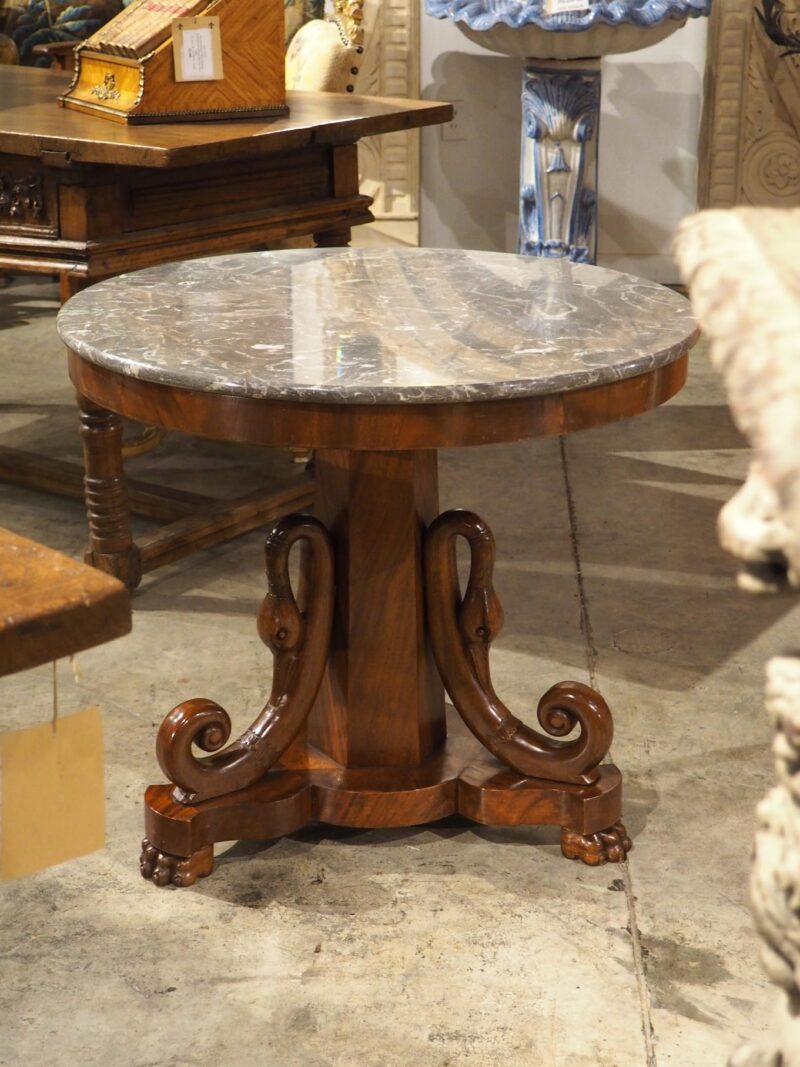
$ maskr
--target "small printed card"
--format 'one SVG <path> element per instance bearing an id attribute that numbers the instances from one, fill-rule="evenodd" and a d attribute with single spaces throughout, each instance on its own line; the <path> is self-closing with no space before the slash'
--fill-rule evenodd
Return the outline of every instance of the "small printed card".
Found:
<path id="1" fill-rule="evenodd" d="M 223 76 L 223 66 L 219 16 L 199 16 L 175 19 L 172 24 L 175 77 L 175 82 L 221 80 Z"/>
<path id="2" fill-rule="evenodd" d="M 590 10 L 591 5 L 589 0 L 545 0 L 544 6 L 546 15 L 556 15 L 566 13 L 582 12 Z"/>

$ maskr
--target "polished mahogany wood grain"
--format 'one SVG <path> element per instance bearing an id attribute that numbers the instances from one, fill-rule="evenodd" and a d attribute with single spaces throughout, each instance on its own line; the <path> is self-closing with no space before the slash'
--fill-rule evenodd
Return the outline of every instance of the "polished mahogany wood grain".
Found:
<path id="1" fill-rule="evenodd" d="M 142 575 L 200 550 L 263 525 L 269 520 L 307 506 L 314 498 L 313 480 L 304 474 L 294 475 L 287 483 L 253 491 L 239 498 L 216 500 L 210 497 L 134 482 L 133 489 L 124 474 L 122 447 L 122 420 L 118 414 L 98 407 L 84 397 L 79 397 L 80 424 L 84 455 L 83 492 L 89 525 L 90 545 L 85 562 L 122 580 L 130 589 L 139 585 Z M 0 477 L 6 468 L 12 469 L 11 480 L 72 495 L 78 477 L 71 465 L 48 459 L 41 467 L 35 458 L 17 470 L 13 450 L 5 454 L 0 454 Z M 167 521 L 166 525 L 134 542 L 129 520 L 130 510 Z"/>
<path id="2" fill-rule="evenodd" d="M 329 529 L 336 559 L 336 616 L 328 667 L 310 722 L 310 739 L 314 745 L 346 767 L 373 767 L 420 764 L 430 757 L 445 741 L 444 695 L 425 634 L 422 550 L 424 530 L 438 512 L 436 452 L 355 452 L 323 450 L 317 452 L 315 514 Z"/>
<path id="3" fill-rule="evenodd" d="M 417 825 L 459 812 L 478 822 L 506 825 L 548 824 L 562 827 L 564 855 L 592 864 L 623 860 L 630 843 L 621 824 L 621 776 L 615 767 L 598 765 L 611 741 L 611 717 L 601 696 L 578 682 L 554 685 L 540 702 L 539 721 L 555 741 L 537 734 L 505 710 L 492 689 L 485 652 L 497 629 L 490 570 L 480 558 L 473 568 L 466 596 L 461 599 L 449 561 L 458 512 L 438 517 L 436 458 L 434 451 L 355 451 L 322 449 L 317 455 L 317 519 L 327 528 L 332 544 L 336 591 L 327 667 L 310 717 L 276 765 L 274 749 L 262 766 L 273 768 L 246 782 L 239 774 L 239 763 L 261 765 L 250 749 L 259 745 L 258 730 L 242 751 L 231 745 L 218 770 L 212 757 L 199 762 L 182 744 L 182 764 L 206 764 L 199 778 L 163 756 L 177 728 L 208 752 L 226 742 L 231 726 L 226 713 L 211 701 L 189 701 L 168 715 L 160 732 L 159 757 L 163 770 L 178 787 L 152 786 L 145 797 L 146 833 L 141 862 L 142 874 L 159 884 L 187 885 L 210 872 L 207 849 L 214 841 L 269 837 L 294 831 L 312 820 L 362 828 Z M 461 718 L 445 721 L 442 684 L 433 661 L 431 643 Z M 288 700 L 270 700 L 270 718 L 293 720 Z M 305 597 L 312 596 L 320 578 L 306 562 L 302 575 Z M 227 753 L 233 753 L 233 777 L 221 796 Z M 452 663 L 459 672 L 468 659 L 472 669 L 454 685 Z M 583 729 L 576 741 L 562 740 L 578 722 Z M 441 623 L 453 613 L 464 623 L 459 629 Z M 474 627 L 484 648 L 475 654 Z M 440 549 L 436 548 L 437 529 L 445 533 Z M 215 732 L 207 744 L 202 730 Z M 283 667 L 275 675 L 280 690 Z M 473 689 L 481 705 L 473 708 Z"/>
<path id="4" fill-rule="evenodd" d="M 320 685 L 330 644 L 334 602 L 333 552 L 329 535 L 322 523 L 308 516 L 290 515 L 276 521 L 266 536 L 265 550 L 266 592 L 258 618 L 258 634 L 273 656 L 272 690 L 265 706 L 243 735 L 226 747 L 231 731 L 231 720 L 226 710 L 209 698 L 195 698 L 182 702 L 166 716 L 159 731 L 156 747 L 160 767 L 176 787 L 173 796 L 180 802 L 193 804 L 240 790 L 257 782 L 282 757 L 306 721 Z M 289 572 L 289 554 L 297 542 L 306 549 L 305 597 L 302 611 L 297 604 Z M 194 746 L 213 755 L 199 758 L 193 752 Z"/>
<path id="5" fill-rule="evenodd" d="M 79 397 L 80 429 L 83 447 L 85 472 L 84 483 L 86 508 L 89 525 L 90 547 L 85 556 L 87 563 L 120 579 L 131 589 L 138 585 L 142 573 L 141 554 L 138 546 L 134 543 L 129 521 L 129 509 L 122 457 L 122 420 L 118 414 L 99 407 L 84 397 Z"/>
<path id="6" fill-rule="evenodd" d="M 565 434 L 634 416 L 655 408 L 675 395 L 686 382 L 688 352 L 669 365 L 645 374 L 599 386 L 558 394 L 515 399 L 439 404 L 353 405 L 302 403 L 243 398 L 217 393 L 178 389 L 125 376 L 92 364 L 70 352 L 70 375 L 79 392 L 104 407 L 140 421 L 211 438 L 251 444 L 358 450 L 423 450 L 514 441 L 539 436 Z"/>
<path id="7" fill-rule="evenodd" d="M 544 734 L 522 722 L 503 703 L 494 689 L 489 664 L 489 649 L 503 627 L 503 609 L 493 587 L 495 544 L 491 530 L 476 514 L 462 510 L 452 510 L 439 515 L 425 533 L 424 560 L 428 626 L 436 663 L 449 695 L 471 731 L 491 753 L 516 772 L 529 777 L 588 785 L 600 778 L 599 764 L 608 753 L 613 736 L 613 724 L 609 707 L 598 693 L 580 682 L 560 682 L 550 688 L 539 701 L 536 716 Z M 456 543 L 462 537 L 470 548 L 470 565 L 466 589 L 462 596 L 457 569 Z M 568 741 L 559 740 L 573 732 L 577 725 L 579 733 Z"/>

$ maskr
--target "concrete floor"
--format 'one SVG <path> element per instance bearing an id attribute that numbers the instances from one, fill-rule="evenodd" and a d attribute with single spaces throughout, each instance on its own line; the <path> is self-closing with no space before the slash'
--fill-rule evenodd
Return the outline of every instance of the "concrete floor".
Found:
<path id="1" fill-rule="evenodd" d="M 760 972 L 746 894 L 754 805 L 770 783 L 769 731 L 760 701 L 764 660 L 796 641 L 798 610 L 787 600 L 752 600 L 735 591 L 732 565 L 716 546 L 715 515 L 744 472 L 747 453 L 728 419 L 719 384 L 699 351 L 688 388 L 669 405 L 645 417 L 568 438 L 563 453 L 557 439 L 441 454 L 442 506 L 472 507 L 492 525 L 498 542 L 497 585 L 507 622 L 492 659 L 498 691 L 528 721 L 541 690 L 563 677 L 595 681 L 616 713 L 615 761 L 626 774 L 626 822 L 636 846 L 627 865 L 589 869 L 561 858 L 555 831 L 478 828 L 456 819 L 418 830 L 358 832 L 319 827 L 279 841 L 223 847 L 214 875 L 185 891 L 158 890 L 137 874 L 142 790 L 161 778 L 152 749 L 162 714 L 186 696 L 209 695 L 232 711 L 237 732 L 260 707 L 271 669 L 253 620 L 264 589 L 258 532 L 164 569 L 146 579 L 136 597 L 133 635 L 80 656 L 78 680 L 65 662 L 58 667 L 61 711 L 97 703 L 103 710 L 107 750 L 108 834 L 104 851 L 0 887 L 0 1064 L 31 1067 L 493 1067 L 655 1067 L 722 1064 L 740 1040 L 765 1027 L 775 995 Z M 54 327 L 55 287 L 18 281 L 0 294 L 0 443 L 78 456 L 71 393 Z M 285 459 L 174 437 L 134 467 L 184 485 L 241 486 Z M 79 554 L 85 539 L 81 506 L 26 490 L 0 485 L 0 523 L 69 553 Z M 51 670 L 43 668 L 1 681 L 0 729 L 47 720 L 51 704 Z"/>

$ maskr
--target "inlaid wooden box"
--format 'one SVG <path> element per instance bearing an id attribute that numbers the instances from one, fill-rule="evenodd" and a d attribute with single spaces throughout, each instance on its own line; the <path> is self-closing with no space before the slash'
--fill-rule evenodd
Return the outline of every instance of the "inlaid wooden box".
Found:
<path id="1" fill-rule="evenodd" d="M 58 103 L 65 107 L 102 116 L 121 123 L 136 124 L 281 116 L 287 114 L 284 67 L 284 14 L 282 0 L 212 0 L 200 14 L 219 17 L 224 77 L 220 80 L 175 82 L 172 38 L 168 39 L 140 60 L 91 50 L 89 41 L 76 48 L 76 69 L 73 83 Z"/>

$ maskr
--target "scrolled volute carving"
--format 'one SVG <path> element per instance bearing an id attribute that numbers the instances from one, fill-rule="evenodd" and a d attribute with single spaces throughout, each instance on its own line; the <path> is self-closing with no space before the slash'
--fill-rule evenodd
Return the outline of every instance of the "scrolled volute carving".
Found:
<path id="1" fill-rule="evenodd" d="M 173 797 L 181 803 L 197 803 L 250 786 L 279 760 L 305 722 L 320 685 L 329 647 L 333 610 L 334 582 L 333 555 L 328 532 L 320 522 L 307 516 L 288 516 L 276 521 L 266 539 L 265 556 L 268 589 L 258 616 L 258 634 L 274 656 L 273 681 L 269 700 L 258 717 L 239 739 L 226 748 L 232 725 L 227 711 L 210 699 L 198 698 L 182 702 L 166 716 L 158 733 L 156 752 L 161 769 L 176 786 Z M 307 609 L 300 611 L 293 592 L 288 567 L 290 550 L 300 540 L 306 546 Z M 198 758 L 193 752 L 193 746 L 213 755 Z"/>
<path id="2" fill-rule="evenodd" d="M 510 712 L 494 691 L 489 666 L 489 647 L 502 628 L 503 612 L 492 583 L 495 549 L 494 537 L 486 524 L 476 514 L 456 509 L 440 515 L 426 532 L 425 559 L 428 622 L 435 659 L 448 693 L 471 731 L 492 754 L 521 775 L 556 781 L 589 784 L 598 779 L 598 766 L 610 747 L 614 726 L 607 704 L 597 692 L 580 682 L 561 682 L 551 688 L 539 701 L 537 718 L 546 736 L 526 725 Z M 465 537 L 470 549 L 470 571 L 466 590 L 462 598 L 457 574 L 455 548 L 458 537 Z M 553 740 L 569 735 L 578 726 L 578 736 L 567 741 Z"/>

